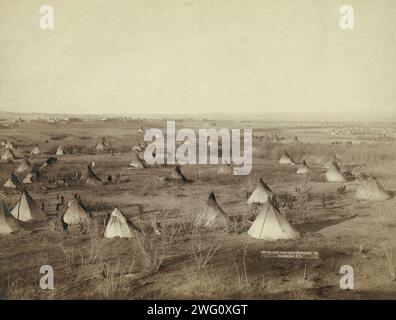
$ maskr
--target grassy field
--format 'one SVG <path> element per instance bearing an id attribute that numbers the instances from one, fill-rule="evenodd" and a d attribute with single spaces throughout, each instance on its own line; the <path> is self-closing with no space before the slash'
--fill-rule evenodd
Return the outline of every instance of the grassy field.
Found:
<path id="1" fill-rule="evenodd" d="M 93 214 L 95 225 L 82 235 L 50 230 L 43 226 L 0 238 L 0 296 L 9 299 L 180 299 L 185 298 L 206 299 L 365 299 L 396 298 L 395 268 L 396 264 L 396 218 L 394 193 L 396 189 L 396 141 L 376 141 L 380 127 L 388 137 L 395 137 L 396 123 L 376 124 L 242 121 L 244 122 L 179 120 L 176 128 L 253 128 L 253 170 L 249 176 L 219 175 L 215 165 L 190 165 L 182 167 L 183 173 L 195 182 L 186 184 L 166 182 L 163 178 L 174 170 L 173 166 L 156 166 L 141 170 L 128 170 L 132 147 L 144 139 L 139 127 L 165 129 L 166 122 L 158 120 L 107 121 L 53 123 L 32 121 L 17 123 L 2 121 L 0 131 L 0 138 L 13 141 L 18 157 L 27 156 L 37 142 L 43 154 L 31 160 L 39 165 L 55 152 L 58 145 L 62 144 L 69 154 L 57 157 L 57 164 L 44 170 L 44 178 L 38 186 L 27 186 L 28 191 L 39 204 L 44 203 L 45 213 L 50 216 L 56 212 L 57 196 L 62 194 L 68 202 L 76 192 Z M 249 226 L 245 219 L 257 209 L 247 206 L 246 200 L 257 184 L 262 176 L 283 204 L 281 211 L 303 236 L 300 240 L 269 242 L 250 238 L 245 232 Z M 354 196 L 360 181 L 353 180 L 343 183 L 329 183 L 324 180 L 325 166 L 336 152 L 341 166 L 344 172 L 373 174 L 393 197 L 386 201 L 360 201 Z M 191 223 L 211 191 L 215 192 L 219 205 L 239 223 L 237 232 L 223 232 L 219 230 L 195 230 Z M 148 231 L 144 240 L 141 235 L 130 239 L 102 239 L 105 217 L 117 206 L 135 224 L 148 230 L 156 221 L 162 225 L 162 236 L 155 236 Z M 94 172 L 103 180 L 120 174 L 122 183 L 88 187 L 72 179 L 94 160 Z M 319 251 L 319 260 L 271 259 L 260 257 L 261 250 L 300 250 Z M 297 165 L 278 165 L 278 159 L 285 149 L 298 164 L 305 159 L 313 171 L 307 175 L 296 175 Z M 55 290 L 41 290 L 39 284 L 41 265 L 52 265 L 55 273 Z M 341 265 L 350 265 L 354 268 L 355 289 L 347 291 L 339 289 Z M 0 183 L 1 187 L 22 160 L 11 163 L 0 162 Z M 0 197 L 10 209 L 18 201 L 19 193 L 2 189 Z M 365 127 L 365 132 L 332 136 L 331 129 Z M 97 153 L 94 148 L 104 136 L 109 144 L 104 153 Z M 279 140 L 267 138 L 276 134 Z M 64 180 L 62 184 L 54 182 Z"/>

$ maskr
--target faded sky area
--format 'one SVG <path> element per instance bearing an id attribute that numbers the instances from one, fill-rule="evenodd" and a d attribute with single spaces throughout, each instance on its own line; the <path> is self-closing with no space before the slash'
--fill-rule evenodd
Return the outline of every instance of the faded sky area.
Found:
<path id="1" fill-rule="evenodd" d="M 350 0 L 346 1 L 314 0 L 205 0 L 50 0 L 46 1 L 26 0 L 0 0 L 0 110 L 22 112 L 77 113 L 250 113 L 324 111 L 377 113 L 396 110 L 396 0 Z M 52 5 L 55 12 L 55 29 L 51 31 L 39 29 L 39 7 L 44 4 Z M 355 11 L 355 29 L 346 31 L 339 28 L 339 7 L 344 4 L 352 5 Z"/>

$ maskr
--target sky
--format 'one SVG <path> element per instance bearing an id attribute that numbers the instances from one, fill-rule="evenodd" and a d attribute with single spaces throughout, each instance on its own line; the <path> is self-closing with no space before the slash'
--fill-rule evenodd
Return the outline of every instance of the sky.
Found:
<path id="1" fill-rule="evenodd" d="M 278 112 L 342 112 L 377 113 L 396 111 L 396 1 L 386 0 L 157 0 L 0 0 L 0 111 L 91 114 L 102 113 L 140 114 L 155 113 L 255 113 Z M 340 7 L 343 3 L 354 7 L 354 30 L 343 30 L 339 27 Z M 54 10 L 54 30 L 42 30 L 39 25 L 40 16 L 39 9 L 42 4 L 50 4 Z"/>

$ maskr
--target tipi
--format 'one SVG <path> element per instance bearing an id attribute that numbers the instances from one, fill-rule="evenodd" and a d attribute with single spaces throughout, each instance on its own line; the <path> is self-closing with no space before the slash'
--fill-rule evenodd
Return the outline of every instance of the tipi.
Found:
<path id="1" fill-rule="evenodd" d="M 62 145 L 60 145 L 57 147 L 56 154 L 57 155 L 64 155 L 65 153 L 65 151 Z"/>
<path id="2" fill-rule="evenodd" d="M 25 177 L 22 182 L 25 184 L 32 184 L 36 179 L 37 181 L 38 175 L 38 171 L 34 169 L 30 171 Z"/>
<path id="3" fill-rule="evenodd" d="M 11 149 L 7 147 L 2 156 L 1 155 L 1 160 L 7 161 L 11 161 L 16 159 L 16 157 L 12 150 L 13 149 Z"/>
<path id="4" fill-rule="evenodd" d="M 204 206 L 198 213 L 194 222 L 194 226 L 199 227 L 216 228 L 221 227 L 225 228 L 230 226 L 232 222 L 230 218 L 220 207 L 217 202 L 213 190 L 209 196 L 209 197 Z"/>
<path id="5" fill-rule="evenodd" d="M 226 163 L 228 164 L 225 164 L 221 165 L 218 171 L 216 172 L 219 174 L 232 174 L 233 172 L 233 170 L 230 164 Z"/>
<path id="6" fill-rule="evenodd" d="M 16 188 L 16 186 L 13 182 L 11 178 L 10 178 L 4 183 L 3 187 L 5 188 L 9 188 L 14 189 Z"/>
<path id="7" fill-rule="evenodd" d="M 12 142 L 8 141 L 7 141 L 5 145 L 5 148 L 7 148 L 11 150 L 15 150 L 15 148 Z"/>
<path id="8" fill-rule="evenodd" d="M 36 144 L 34 148 L 32 149 L 31 154 L 31 155 L 36 156 L 40 155 L 41 151 L 38 145 Z"/>
<path id="9" fill-rule="evenodd" d="M 259 184 L 248 199 L 247 204 L 259 203 L 261 204 L 266 202 L 274 197 L 274 194 L 267 184 L 264 182 L 262 178 L 261 178 L 259 182 Z"/>
<path id="10" fill-rule="evenodd" d="M 300 238 L 300 235 L 272 203 L 271 201 L 267 201 L 264 206 L 260 211 L 258 215 L 248 231 L 248 235 L 254 238 L 273 241 L 278 240 L 296 239 Z"/>
<path id="11" fill-rule="evenodd" d="M 181 170 L 180 166 L 176 166 L 172 173 L 170 174 L 169 178 L 172 180 L 181 180 L 183 182 L 188 182 L 188 180 L 184 175 Z"/>
<path id="12" fill-rule="evenodd" d="M 67 224 L 69 225 L 89 222 L 92 218 L 90 214 L 85 208 L 79 196 L 75 194 L 74 200 L 70 201 L 64 212 L 63 217 L 63 221 Z"/>
<path id="13" fill-rule="evenodd" d="M 342 175 L 336 162 L 332 162 L 332 163 L 329 167 L 326 173 L 326 177 L 327 181 L 332 182 L 345 182 L 346 180 L 346 178 Z"/>
<path id="14" fill-rule="evenodd" d="M 96 151 L 99 152 L 104 150 L 105 146 L 103 142 L 104 141 L 102 141 L 98 143 L 96 147 Z"/>
<path id="15" fill-rule="evenodd" d="M 362 185 L 360 186 L 356 192 L 356 196 L 358 199 L 373 200 L 386 200 L 390 198 L 390 196 L 374 177 L 370 177 L 368 180 L 364 181 Z"/>
<path id="16" fill-rule="evenodd" d="M 27 222 L 40 221 L 45 219 L 46 217 L 45 213 L 41 209 L 34 199 L 29 195 L 27 191 L 24 191 L 21 195 L 20 199 L 13 209 L 12 209 L 11 213 L 16 219 Z"/>
<path id="17" fill-rule="evenodd" d="M 91 166 L 89 166 L 88 165 L 87 170 L 83 178 L 86 184 L 93 186 L 102 185 L 103 183 L 101 179 L 95 174 L 91 168 Z"/>
<path id="18" fill-rule="evenodd" d="M 142 160 L 141 160 L 136 152 L 132 152 L 132 159 L 130 163 L 129 162 L 129 167 L 135 169 L 141 169 L 145 168 L 145 165 Z"/>
<path id="19" fill-rule="evenodd" d="M 337 166 L 339 162 L 340 164 L 341 158 L 341 157 L 335 153 L 333 153 L 331 160 L 328 161 L 325 165 L 325 166 L 327 169 L 331 167 L 332 163 L 337 163 Z"/>
<path id="20" fill-rule="evenodd" d="M 287 152 L 286 150 L 283 155 L 280 158 L 278 163 L 281 164 L 295 164 L 294 162 Z"/>
<path id="21" fill-rule="evenodd" d="M 23 172 L 31 170 L 32 166 L 32 165 L 28 159 L 24 158 L 22 161 L 22 162 L 18 168 L 17 167 L 16 172 Z"/>
<path id="22" fill-rule="evenodd" d="M 9 179 L 5 182 L 4 187 L 6 188 L 10 188 L 14 189 L 16 188 L 20 190 L 21 192 L 23 189 L 23 187 L 19 180 L 17 176 L 13 174 L 11 174 Z"/>
<path id="23" fill-rule="evenodd" d="M 108 222 L 104 233 L 104 237 L 107 238 L 112 238 L 116 237 L 125 238 L 131 238 L 133 235 L 133 225 L 126 218 L 118 208 L 115 208 L 112 213 Z"/>
<path id="24" fill-rule="evenodd" d="M 0 234 L 6 235 L 17 231 L 20 229 L 22 229 L 17 220 L 8 212 L 4 202 L 0 202 Z"/>
<path id="25" fill-rule="evenodd" d="M 140 152 L 144 150 L 140 144 L 138 144 L 132 147 L 132 151 L 136 152 Z"/>
<path id="26" fill-rule="evenodd" d="M 309 168 L 305 160 L 303 160 L 303 164 L 298 168 L 296 173 L 298 174 L 302 174 L 307 173 L 309 172 Z"/>

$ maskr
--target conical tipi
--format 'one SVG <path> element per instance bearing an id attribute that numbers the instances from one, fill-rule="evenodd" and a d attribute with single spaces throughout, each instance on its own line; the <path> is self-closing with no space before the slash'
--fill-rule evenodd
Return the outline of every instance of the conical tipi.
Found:
<path id="1" fill-rule="evenodd" d="M 20 165 L 16 170 L 16 172 L 23 172 L 31 170 L 32 166 L 32 165 L 28 159 L 23 159 L 21 164 Z"/>
<path id="2" fill-rule="evenodd" d="M 23 187 L 18 178 L 15 174 L 11 174 L 9 179 L 5 182 L 4 187 L 6 188 L 10 188 L 14 189 L 16 188 L 21 191 L 23 191 Z"/>
<path id="3" fill-rule="evenodd" d="M 175 168 L 170 175 L 169 178 L 173 180 L 180 180 L 184 182 L 187 182 L 188 180 L 184 175 L 181 170 L 180 166 L 176 166 Z"/>
<path id="4" fill-rule="evenodd" d="M 232 174 L 233 172 L 233 170 L 230 164 L 225 164 L 221 165 L 221 166 L 217 172 L 219 174 Z"/>
<path id="5" fill-rule="evenodd" d="M 86 184 L 93 186 L 95 186 L 102 185 L 103 183 L 101 179 L 95 174 L 91 168 L 91 166 L 88 166 L 85 175 L 84 179 Z"/>
<path id="6" fill-rule="evenodd" d="M 274 194 L 267 184 L 264 182 L 262 178 L 261 178 L 258 185 L 249 198 L 248 197 L 247 204 L 250 204 L 257 203 L 261 204 L 266 202 L 274 197 Z"/>
<path id="7" fill-rule="evenodd" d="M 327 181 L 332 182 L 345 182 L 346 180 L 346 178 L 342 175 L 336 162 L 332 162 L 326 173 L 326 177 Z"/>
<path id="8" fill-rule="evenodd" d="M 118 208 L 115 208 L 112 213 L 108 222 L 104 233 L 104 237 L 107 238 L 112 238 L 116 237 L 125 238 L 129 238 L 133 237 L 133 233 L 131 224 L 122 213 Z"/>
<path id="9" fill-rule="evenodd" d="M 296 173 L 298 174 L 302 174 L 307 173 L 309 172 L 309 168 L 305 160 L 303 160 L 303 164 L 299 167 Z"/>
<path id="10" fill-rule="evenodd" d="M 16 186 L 13 182 L 11 178 L 10 178 L 4 183 L 3 187 L 6 188 L 15 189 L 16 187 Z"/>
<path id="11" fill-rule="evenodd" d="M 16 159 L 16 157 L 12 150 L 13 149 L 7 148 L 6 149 L 1 157 L 1 160 L 7 161 L 11 161 Z"/>
<path id="12" fill-rule="evenodd" d="M 103 142 L 101 140 L 101 143 L 100 141 L 96 147 L 96 151 L 97 151 L 99 152 L 104 150 L 105 146 Z"/>
<path id="13" fill-rule="evenodd" d="M 22 229 L 17 220 L 8 212 L 4 203 L 5 202 L 1 202 L 0 205 L 0 234 L 7 235 Z"/>
<path id="14" fill-rule="evenodd" d="M 15 148 L 12 142 L 8 141 L 7 141 L 5 145 L 5 147 L 11 150 L 15 150 Z"/>
<path id="15" fill-rule="evenodd" d="M 356 195 L 358 199 L 372 200 L 386 200 L 390 198 L 390 196 L 374 177 L 370 177 L 368 180 L 364 181 L 362 185 L 360 186 L 356 192 Z"/>
<path id="16" fill-rule="evenodd" d="M 296 239 L 300 238 L 300 235 L 286 219 L 272 203 L 271 201 L 267 201 L 264 206 L 260 211 L 258 215 L 248 231 L 248 235 L 254 238 L 273 241 L 278 240 Z"/>
<path id="17" fill-rule="evenodd" d="M 145 166 L 142 160 L 141 160 L 136 152 L 132 152 L 132 159 L 130 163 L 129 162 L 129 167 L 135 169 L 140 169 L 145 168 Z"/>
<path id="18" fill-rule="evenodd" d="M 281 156 L 279 160 L 279 164 L 294 164 L 294 162 L 287 152 L 285 151 L 283 155 Z"/>
<path id="19" fill-rule="evenodd" d="M 27 222 L 40 221 L 45 219 L 46 217 L 45 213 L 44 213 L 36 202 L 28 193 L 26 190 L 21 195 L 20 199 L 13 209 L 12 209 L 11 213 L 16 219 Z"/>
<path id="20" fill-rule="evenodd" d="M 64 149 L 62 145 L 60 145 L 57 147 L 56 154 L 57 155 L 64 155 L 65 153 Z"/>
<path id="21" fill-rule="evenodd" d="M 222 227 L 224 228 L 230 226 L 232 222 L 230 218 L 220 207 L 217 202 L 215 197 L 214 192 L 211 192 L 208 199 L 205 204 L 203 208 L 199 211 L 195 220 L 193 224 L 197 227 L 202 227 L 213 228 Z"/>
<path id="22" fill-rule="evenodd" d="M 69 203 L 63 215 L 63 220 L 66 224 L 70 225 L 75 224 L 85 223 L 89 222 L 92 218 L 85 208 L 79 196 L 75 195 L 74 199 Z"/>
<path id="23" fill-rule="evenodd" d="M 338 164 L 341 160 L 341 157 L 339 156 L 335 153 L 334 152 L 330 160 L 325 164 L 325 166 L 327 169 L 331 167 L 333 163 L 336 163 L 338 168 Z"/>
<path id="24" fill-rule="evenodd" d="M 36 144 L 32 151 L 31 150 L 31 155 L 37 156 L 40 155 L 41 151 L 38 145 Z"/>
<path id="25" fill-rule="evenodd" d="M 22 182 L 25 184 L 32 184 L 36 179 L 37 181 L 38 175 L 39 175 L 37 170 L 33 170 L 27 174 L 24 178 Z"/>
<path id="26" fill-rule="evenodd" d="M 132 147 L 132 151 L 136 152 L 140 152 L 144 150 L 138 143 L 137 145 L 136 145 Z"/>

